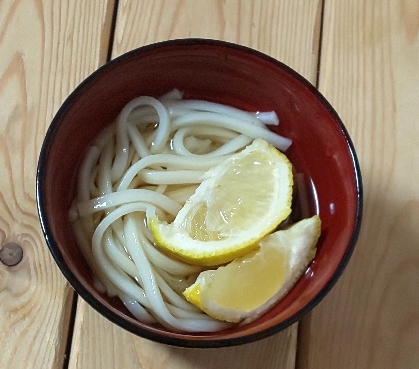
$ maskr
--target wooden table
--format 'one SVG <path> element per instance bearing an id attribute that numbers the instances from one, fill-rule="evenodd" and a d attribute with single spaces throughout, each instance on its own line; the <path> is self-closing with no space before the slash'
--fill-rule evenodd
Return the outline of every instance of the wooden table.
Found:
<path id="1" fill-rule="evenodd" d="M 0 266 L 0 368 L 89 368 L 180 368 L 275 368 L 326 369 L 351 368 L 410 369 L 419 368 L 419 4 L 416 0 L 123 0 L 62 1 L 49 0 L 0 0 L 0 247 L 13 242 L 24 248 L 23 260 L 15 267 Z M 60 105 L 76 85 L 107 60 L 139 46 L 162 40 L 186 37 L 198 37 L 223 39 L 252 47 L 285 62 L 315 84 L 338 111 L 353 139 L 362 166 L 365 193 L 363 227 L 354 255 L 340 280 L 327 297 L 301 322 L 278 334 L 258 342 L 237 347 L 206 350 L 176 348 L 154 343 L 134 336 L 108 322 L 74 294 L 52 259 L 42 236 L 36 211 L 35 178 L 38 155 L 46 129 Z"/>

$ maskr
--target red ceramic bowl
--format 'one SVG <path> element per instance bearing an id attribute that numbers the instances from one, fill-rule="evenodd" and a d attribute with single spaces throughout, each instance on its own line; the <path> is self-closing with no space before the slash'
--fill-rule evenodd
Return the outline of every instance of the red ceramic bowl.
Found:
<path id="1" fill-rule="evenodd" d="M 57 113 L 46 135 L 40 155 L 37 176 L 37 196 L 39 217 L 48 247 L 62 272 L 78 294 L 100 313 L 113 322 L 131 332 L 148 339 L 172 345 L 190 347 L 216 347 L 242 344 L 269 336 L 285 328 L 300 319 L 324 297 L 342 273 L 351 255 L 359 233 L 362 213 L 362 189 L 360 169 L 350 137 L 335 111 L 320 93 L 306 80 L 284 64 L 255 50 L 224 42 L 208 40 L 186 39 L 159 43 L 139 48 L 111 61 L 92 74 L 69 96 Z M 294 143 L 286 153 L 298 171 L 304 173 L 310 193 L 311 214 L 318 213 L 322 220 L 322 233 L 318 245 L 318 253 L 306 272 L 286 297 L 267 313 L 253 323 L 218 333 L 192 334 L 171 332 L 161 327 L 144 324 L 135 320 L 117 298 L 109 298 L 95 290 L 91 272 L 76 244 L 67 215 L 75 190 L 75 178 L 80 160 L 86 149 L 99 132 L 114 119 L 128 101 L 140 95 L 159 96 L 174 88 L 186 91 L 185 98 L 197 98 L 228 104 L 246 110 L 276 110 L 281 123 L 273 130 L 292 139 Z"/>

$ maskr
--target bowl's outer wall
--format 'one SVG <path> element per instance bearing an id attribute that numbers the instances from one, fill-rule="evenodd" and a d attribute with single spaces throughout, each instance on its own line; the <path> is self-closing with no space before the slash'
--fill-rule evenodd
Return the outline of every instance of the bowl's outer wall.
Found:
<path id="1" fill-rule="evenodd" d="M 126 54 L 97 71 L 70 96 L 57 114 L 47 134 L 40 160 L 40 171 L 38 175 L 38 198 L 41 220 L 49 247 L 65 275 L 84 298 L 107 317 L 130 330 L 152 339 L 162 340 L 155 334 L 166 333 L 165 343 L 189 345 L 176 339 L 186 336 L 146 326 L 132 319 L 120 302 L 97 293 L 93 287 L 92 275 L 75 242 L 67 215 L 76 187 L 76 175 L 80 161 L 87 148 L 102 129 L 113 121 L 119 112 L 129 100 L 142 95 L 159 96 L 176 87 L 185 92 L 185 98 L 203 99 L 232 105 L 246 110 L 257 111 L 276 110 L 281 124 L 273 130 L 292 139 L 293 143 L 287 154 L 298 172 L 303 172 L 312 195 L 312 213 L 319 213 L 322 220 L 322 233 L 316 258 L 306 273 L 287 296 L 273 309 L 254 323 L 223 333 L 190 335 L 199 340 L 224 340 L 249 335 L 254 338 L 279 328 L 284 322 L 291 323 L 303 307 L 306 312 L 313 299 L 317 299 L 328 284 L 339 275 L 343 266 L 342 259 L 347 258 L 355 241 L 360 213 L 360 178 L 354 167 L 354 157 L 349 139 L 336 114 L 311 85 L 282 64 L 256 52 L 222 43 L 164 43 Z M 111 311 L 101 311 L 99 302 L 105 304 Z M 128 318 L 128 326 L 124 322 Z"/>

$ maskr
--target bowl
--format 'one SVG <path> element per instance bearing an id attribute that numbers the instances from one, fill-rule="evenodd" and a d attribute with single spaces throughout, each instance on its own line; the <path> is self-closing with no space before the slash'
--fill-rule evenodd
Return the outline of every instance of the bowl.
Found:
<path id="1" fill-rule="evenodd" d="M 40 154 L 37 175 L 37 204 L 40 221 L 47 245 L 64 276 L 82 298 L 101 314 L 117 325 L 141 337 L 166 344 L 185 347 L 219 347 L 243 344 L 267 337 L 286 328 L 303 317 L 326 295 L 339 278 L 350 258 L 360 230 L 362 211 L 362 187 L 360 170 L 353 144 L 339 116 L 322 95 L 305 79 L 283 63 L 250 48 L 217 40 L 183 39 L 162 42 L 138 48 L 111 61 L 86 78 L 68 97 L 56 114 L 46 134 Z M 141 323 L 134 318 L 117 298 L 111 298 L 95 290 L 92 273 L 76 243 L 68 217 L 71 201 L 75 193 L 75 177 L 83 154 L 94 139 L 117 115 L 127 102 L 137 96 L 146 95 L 157 97 L 174 88 L 185 91 L 185 98 L 203 99 L 231 105 L 244 110 L 277 111 L 281 124 L 272 128 L 276 132 L 292 139 L 293 143 L 286 153 L 298 172 L 303 172 L 308 187 L 310 214 L 319 214 L 322 220 L 322 230 L 316 257 L 292 289 L 276 306 L 252 323 L 215 333 L 191 333 L 173 332 L 159 326 Z"/>

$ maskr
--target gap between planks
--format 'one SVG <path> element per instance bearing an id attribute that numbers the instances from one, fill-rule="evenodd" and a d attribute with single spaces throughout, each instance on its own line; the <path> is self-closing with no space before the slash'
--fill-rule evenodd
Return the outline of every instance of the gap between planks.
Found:
<path id="1" fill-rule="evenodd" d="M 313 35 L 313 40 L 317 38 L 317 57 L 315 82 L 315 86 L 318 90 L 319 85 L 322 55 L 323 36 L 324 24 L 324 18 L 325 4 L 326 0 L 319 1 L 317 17 L 316 23 L 317 27 L 314 28 Z M 302 335 L 304 334 L 305 326 L 305 321 L 309 321 L 311 313 L 309 312 L 302 320 L 298 322 L 297 335 L 297 339 L 295 356 L 295 369 L 299 369 L 303 367 L 302 362 L 303 359 L 300 355 L 301 348 L 302 342 Z"/>
<path id="2" fill-rule="evenodd" d="M 72 346 L 78 302 L 79 297 L 74 290 L 71 306 L 69 322 L 67 336 L 67 340 L 64 353 L 62 364 L 62 369 L 68 369 L 69 365 Z M 111 60 L 114 41 L 115 31 L 118 13 L 119 0 L 113 0 L 113 7 L 111 2 L 108 8 L 112 8 L 112 12 L 110 16 L 109 15 L 110 20 L 109 29 L 108 44 L 104 47 L 106 51 L 106 57 L 104 56 L 100 57 L 99 62 L 99 67 L 105 64 Z"/>

